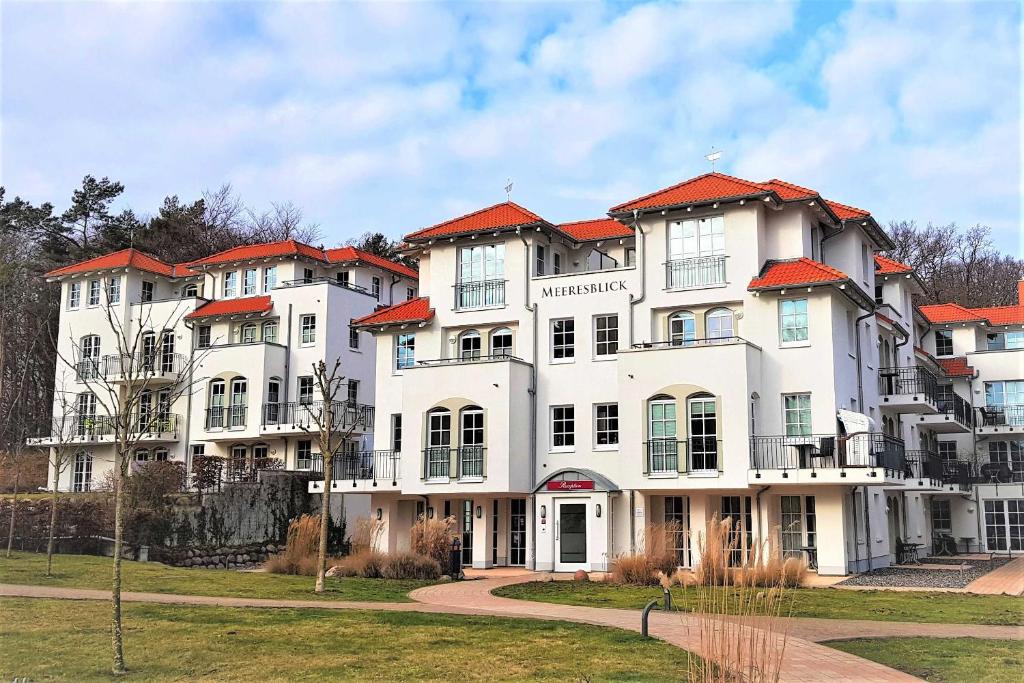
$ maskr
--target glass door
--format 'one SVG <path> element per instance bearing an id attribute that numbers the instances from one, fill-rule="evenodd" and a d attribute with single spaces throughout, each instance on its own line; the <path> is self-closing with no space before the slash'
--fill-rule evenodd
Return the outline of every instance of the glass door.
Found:
<path id="1" fill-rule="evenodd" d="M 510 536 L 509 540 L 510 550 L 509 564 L 515 566 L 526 566 L 526 535 L 527 531 L 526 516 L 526 499 L 511 499 L 510 504 Z"/>
<path id="2" fill-rule="evenodd" d="M 587 552 L 586 503 L 578 503 L 558 502 L 557 507 L 556 530 L 556 571 L 573 571 L 583 568 L 587 562 Z"/>

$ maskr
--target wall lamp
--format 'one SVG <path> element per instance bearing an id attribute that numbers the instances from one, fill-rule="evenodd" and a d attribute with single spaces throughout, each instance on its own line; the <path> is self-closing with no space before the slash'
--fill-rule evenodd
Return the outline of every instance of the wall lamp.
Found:
<path id="1" fill-rule="evenodd" d="M 383 514 L 382 508 L 377 508 L 376 511 L 376 517 L 377 521 L 382 520 Z"/>
<path id="2" fill-rule="evenodd" d="M 602 508 L 600 503 L 595 504 L 595 509 L 596 517 L 600 519 L 602 512 Z"/>
<path id="3" fill-rule="evenodd" d="M 541 505 L 540 508 L 540 516 L 542 524 L 547 522 L 546 521 L 546 517 L 547 513 L 546 509 L 546 505 Z"/>
<path id="4" fill-rule="evenodd" d="M 478 519 L 482 518 L 482 506 L 478 505 L 477 505 L 475 510 L 476 518 Z"/>

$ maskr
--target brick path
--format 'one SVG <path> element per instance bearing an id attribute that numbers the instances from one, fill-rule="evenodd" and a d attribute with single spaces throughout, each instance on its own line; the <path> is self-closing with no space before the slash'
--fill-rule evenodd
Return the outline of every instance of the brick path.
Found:
<path id="1" fill-rule="evenodd" d="M 984 575 L 967 585 L 965 592 L 979 594 L 1009 595 L 1018 596 L 1024 594 L 1024 557 L 1019 557 Z"/>

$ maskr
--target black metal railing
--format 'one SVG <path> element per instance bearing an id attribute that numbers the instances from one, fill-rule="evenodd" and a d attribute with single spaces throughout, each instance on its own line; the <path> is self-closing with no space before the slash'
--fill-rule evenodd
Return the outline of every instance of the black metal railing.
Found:
<path id="1" fill-rule="evenodd" d="M 943 462 L 934 451 L 923 450 L 907 450 L 906 455 L 906 479 L 928 480 L 937 484 L 941 483 L 943 479 Z"/>
<path id="2" fill-rule="evenodd" d="M 990 459 L 978 464 L 974 479 L 975 483 L 1005 484 L 1012 483 L 1024 483 L 1024 461 L 994 461 Z"/>
<path id="3" fill-rule="evenodd" d="M 1003 405 L 999 406 L 990 406 L 980 407 L 976 409 L 978 418 L 978 426 L 988 427 L 1003 426 L 1024 426 L 1024 405 Z"/>
<path id="4" fill-rule="evenodd" d="M 467 354 L 460 357 L 419 360 L 415 361 L 417 365 L 429 366 L 444 365 L 454 365 L 474 363 L 499 362 L 510 360 L 514 360 L 524 362 L 522 358 L 508 354 L 479 355 Z"/>
<path id="5" fill-rule="evenodd" d="M 247 410 L 248 406 L 245 404 L 234 404 L 234 405 L 218 407 L 211 407 L 206 409 L 206 415 L 205 426 L 206 430 L 219 429 L 244 428 L 247 424 Z"/>
<path id="6" fill-rule="evenodd" d="M 333 412 L 332 419 L 333 430 L 356 428 L 373 429 L 375 412 L 373 406 L 347 401 L 337 401 L 330 403 L 318 401 L 301 402 L 264 403 L 262 407 L 262 427 L 290 428 L 304 430 L 316 430 L 328 422 L 329 413 Z"/>
<path id="7" fill-rule="evenodd" d="M 314 284 L 325 283 L 348 289 L 362 293 L 369 294 L 368 288 L 358 285 L 339 281 L 336 277 L 320 276 L 315 276 L 308 278 L 302 278 L 280 281 L 275 287 L 283 288 Z"/>
<path id="8" fill-rule="evenodd" d="M 384 481 L 397 482 L 400 476 L 400 453 L 392 450 L 375 450 L 352 453 L 337 453 L 332 460 L 332 468 L 331 480 L 336 481 Z M 321 455 L 313 455 L 310 471 L 317 474 L 323 474 L 324 460 Z"/>
<path id="9" fill-rule="evenodd" d="M 969 491 L 974 479 L 974 468 L 972 463 L 962 460 L 942 460 L 942 485 L 957 488 L 962 491 Z"/>
<path id="10" fill-rule="evenodd" d="M 243 458 L 230 458 L 225 458 L 225 466 L 223 470 L 223 481 L 233 483 L 255 483 L 259 481 L 259 473 L 262 471 L 283 469 L 283 462 L 279 459 L 271 457 Z"/>
<path id="11" fill-rule="evenodd" d="M 878 386 L 879 394 L 884 396 L 903 395 L 923 395 L 935 403 L 937 396 L 937 379 L 934 374 L 922 367 L 883 367 L 878 370 Z"/>
<path id="12" fill-rule="evenodd" d="M 107 355 L 100 358 L 80 360 L 75 366 L 77 376 L 79 381 L 94 379 L 115 377 L 143 379 L 156 376 L 180 373 L 185 366 L 185 357 L 180 353 L 164 353 L 157 350 L 152 352 L 145 352 L 130 354 L 120 354 Z"/>
<path id="13" fill-rule="evenodd" d="M 955 394 L 950 394 L 940 395 L 937 401 L 937 407 L 939 412 L 953 417 L 956 422 L 964 426 L 969 428 L 973 426 L 973 419 L 971 407 L 966 400 Z"/>
<path id="14" fill-rule="evenodd" d="M 38 439 L 48 439 L 55 442 L 80 441 L 88 441 L 113 436 L 117 433 L 118 416 L 98 415 L 70 415 L 63 419 L 55 419 L 51 421 L 49 434 L 38 434 Z M 145 437 L 161 436 L 174 439 L 178 438 L 181 420 L 180 415 L 159 411 L 142 412 L 130 414 L 127 421 L 123 422 L 124 432 L 131 437 L 138 435 Z"/>
<path id="15" fill-rule="evenodd" d="M 505 280 L 484 280 L 482 281 L 474 281 L 460 282 L 454 285 L 455 309 L 459 310 L 479 308 L 494 306 L 500 306 L 505 304 Z"/>
<path id="16" fill-rule="evenodd" d="M 670 438 L 654 439 L 644 442 L 645 459 L 643 473 L 648 476 L 655 475 L 685 474 L 695 471 L 722 471 L 721 440 L 715 436 L 695 436 L 682 439 Z"/>
<path id="17" fill-rule="evenodd" d="M 715 255 L 671 260 L 665 263 L 666 273 L 666 289 L 694 288 L 724 284 L 726 280 L 726 255 Z"/>
<path id="18" fill-rule="evenodd" d="M 732 335 L 728 336 L 710 338 L 676 339 L 635 343 L 631 345 L 632 349 L 664 348 L 671 347 L 690 347 L 722 345 L 740 343 L 746 343 L 746 340 L 738 336 Z"/>
<path id="19" fill-rule="evenodd" d="M 461 446 L 457 452 L 456 464 L 457 468 L 456 477 L 460 479 L 471 478 L 483 478 L 485 475 L 485 447 L 480 445 Z"/>
<path id="20" fill-rule="evenodd" d="M 906 470 L 905 446 L 902 440 L 886 434 L 862 432 L 847 436 L 832 434 L 789 436 L 751 436 L 750 467 L 755 470 L 821 469 L 870 468 L 884 468 L 890 472 L 902 475 Z"/>
<path id="21" fill-rule="evenodd" d="M 422 479 L 473 479 L 486 477 L 486 450 L 484 446 L 473 445 L 456 448 L 448 446 L 440 446 L 428 447 L 423 450 L 422 473 Z"/>

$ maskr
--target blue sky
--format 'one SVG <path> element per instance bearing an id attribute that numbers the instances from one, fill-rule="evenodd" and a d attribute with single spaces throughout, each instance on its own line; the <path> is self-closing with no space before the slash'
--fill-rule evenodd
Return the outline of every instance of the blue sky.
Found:
<path id="1" fill-rule="evenodd" d="M 1017 2 L 627 3 L 244 3 L 240 2 L 60 3 L 7 1 L 1 5 L 0 174 L 9 194 L 63 205 L 84 174 L 106 175 L 126 183 L 124 204 L 143 214 L 154 210 L 167 193 L 191 199 L 228 181 L 257 210 L 274 201 L 293 201 L 331 244 L 371 228 L 395 236 L 504 199 L 506 178 L 514 179 L 513 199 L 555 222 L 595 217 L 616 203 L 710 170 L 703 156 L 713 145 L 726 151 L 719 170 L 755 180 L 777 177 L 817 189 L 830 198 L 871 210 L 883 224 L 891 220 L 991 225 L 1001 249 L 1021 253 L 1021 15 Z"/>

